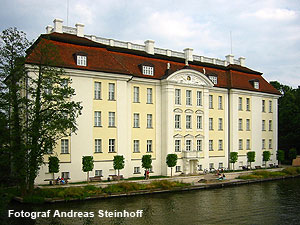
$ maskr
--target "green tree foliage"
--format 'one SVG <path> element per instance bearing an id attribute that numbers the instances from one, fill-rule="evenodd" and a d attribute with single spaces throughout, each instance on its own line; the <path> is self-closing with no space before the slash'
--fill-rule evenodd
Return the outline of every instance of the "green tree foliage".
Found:
<path id="1" fill-rule="evenodd" d="M 236 152 L 230 152 L 230 163 L 232 163 L 233 165 L 233 171 L 234 169 L 234 165 L 237 161 L 238 159 L 238 153 Z"/>
<path id="2" fill-rule="evenodd" d="M 152 162 L 151 155 L 143 155 L 142 158 L 142 167 L 147 170 L 150 170 L 148 169 L 152 168 Z"/>
<path id="3" fill-rule="evenodd" d="M 115 170 L 118 170 L 118 179 L 120 176 L 120 170 L 124 168 L 125 164 L 125 160 L 123 156 L 121 155 L 116 155 L 115 157 L 114 155 L 113 166 Z"/>
<path id="4" fill-rule="evenodd" d="M 297 152 L 295 148 L 291 148 L 289 151 L 289 158 L 291 161 L 297 157 Z"/>
<path id="5" fill-rule="evenodd" d="M 277 159 L 279 162 L 279 164 L 283 161 L 285 160 L 285 154 L 283 150 L 278 150 L 277 153 Z"/>
<path id="6" fill-rule="evenodd" d="M 263 151 L 263 160 L 265 163 L 265 167 L 267 165 L 267 161 L 271 160 L 270 159 L 271 153 L 270 151 Z"/>
<path id="7" fill-rule="evenodd" d="M 285 158 L 288 158 L 288 150 L 292 148 L 296 148 L 299 155 L 300 153 L 300 121 L 300 87 L 296 88 L 295 89 L 286 85 L 281 84 L 276 81 L 272 81 L 274 82 L 270 82 L 274 87 L 282 93 L 282 95 L 278 101 L 278 141 L 279 149 L 285 150 Z"/>
<path id="8" fill-rule="evenodd" d="M 82 170 L 85 172 L 87 172 L 87 181 L 89 181 L 89 172 L 93 170 L 94 166 L 94 164 L 93 157 L 91 156 L 83 156 L 82 159 Z"/>
<path id="9" fill-rule="evenodd" d="M 166 162 L 167 166 L 171 168 L 171 178 L 172 176 L 172 169 L 175 165 L 176 167 L 178 157 L 177 156 L 176 154 L 168 154 L 166 158 Z"/>
<path id="10" fill-rule="evenodd" d="M 247 153 L 247 160 L 250 164 L 250 170 L 251 168 L 251 163 L 254 162 L 255 162 L 255 152 L 254 151 L 250 151 L 248 152 Z"/>
<path id="11" fill-rule="evenodd" d="M 58 157 L 54 156 L 50 156 L 49 159 L 49 173 L 52 173 L 53 177 L 54 180 L 54 173 L 58 173 L 59 171 L 59 161 Z"/>

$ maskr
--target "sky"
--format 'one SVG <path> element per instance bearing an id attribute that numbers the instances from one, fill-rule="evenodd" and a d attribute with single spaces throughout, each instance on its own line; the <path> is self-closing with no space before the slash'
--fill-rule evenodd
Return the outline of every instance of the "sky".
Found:
<path id="1" fill-rule="evenodd" d="M 37 39 L 40 34 L 45 33 L 45 27 L 52 24 L 55 18 L 64 19 L 64 25 L 75 27 L 76 22 L 85 24 L 84 33 L 124 41 L 143 44 L 145 40 L 155 40 L 155 47 L 174 50 L 182 52 L 186 48 L 194 48 L 194 54 L 223 59 L 232 52 L 236 59 L 242 56 L 246 58 L 245 65 L 249 68 L 263 73 L 263 77 L 268 81 L 276 81 L 296 88 L 300 83 L 300 0 L 294 0 L 195 0 L 42 0 L 1 0 L 0 17 L 0 31 L 10 27 L 16 27 L 26 33 L 29 40 Z"/>

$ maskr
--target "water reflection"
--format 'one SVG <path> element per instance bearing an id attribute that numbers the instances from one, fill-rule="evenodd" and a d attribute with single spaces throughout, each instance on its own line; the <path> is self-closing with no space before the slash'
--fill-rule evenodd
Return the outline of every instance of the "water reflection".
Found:
<path id="1" fill-rule="evenodd" d="M 71 210 L 79 212 L 94 212 L 95 218 L 38 218 L 37 220 L 25 219 L 14 219 L 10 224 L 84 224 L 118 224 L 122 225 L 129 224 L 230 224 L 299 224 L 299 220 L 298 213 L 300 209 L 300 179 L 291 179 L 281 181 L 261 183 L 221 189 L 194 191 L 143 196 L 115 198 L 110 199 L 68 203 L 63 203 L 52 205 L 30 205 L 12 204 L 8 207 L 17 211 L 25 210 L 28 211 L 35 211 L 58 210 L 67 212 Z M 98 210 L 119 211 L 134 211 L 143 209 L 143 218 L 98 218 Z"/>

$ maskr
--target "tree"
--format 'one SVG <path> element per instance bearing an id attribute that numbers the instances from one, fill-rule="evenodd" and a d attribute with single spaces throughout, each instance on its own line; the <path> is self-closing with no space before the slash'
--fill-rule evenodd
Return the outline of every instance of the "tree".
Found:
<path id="1" fill-rule="evenodd" d="M 94 166 L 94 164 L 93 157 L 91 156 L 83 156 L 82 159 L 82 170 L 85 172 L 87 172 L 87 182 L 89 182 L 89 172 L 93 170 Z"/>
<path id="2" fill-rule="evenodd" d="M 124 168 L 125 164 L 125 161 L 123 156 L 121 155 L 116 155 L 115 157 L 114 155 L 113 166 L 115 170 L 118 170 L 118 180 L 120 177 L 120 170 Z"/>
<path id="3" fill-rule="evenodd" d="M 151 166 L 152 162 L 151 155 L 143 155 L 142 160 L 142 167 L 148 171 L 151 167 L 152 169 L 152 164 Z"/>
<path id="4" fill-rule="evenodd" d="M 277 153 L 277 159 L 279 163 L 279 166 L 283 160 L 284 162 L 285 156 L 285 154 L 283 150 L 278 150 Z"/>
<path id="5" fill-rule="evenodd" d="M 178 157 L 177 156 L 176 154 L 168 154 L 166 158 L 166 164 L 169 165 L 167 166 L 171 168 L 171 178 L 172 176 L 172 169 L 175 165 L 176 167 Z"/>
<path id="6" fill-rule="evenodd" d="M 291 161 L 292 163 L 293 159 L 295 159 L 297 156 L 297 152 L 295 148 L 291 148 L 289 151 L 289 158 Z"/>
<path id="7" fill-rule="evenodd" d="M 50 156 L 49 159 L 49 173 L 52 173 L 52 177 L 54 180 L 54 173 L 58 173 L 59 171 L 59 161 L 58 157 L 54 156 Z"/>
<path id="8" fill-rule="evenodd" d="M 265 163 L 265 168 L 267 165 L 267 161 L 271 160 L 270 159 L 271 153 L 270 151 L 263 151 L 263 160 Z"/>
<path id="9" fill-rule="evenodd" d="M 234 165 L 237 161 L 238 159 L 238 153 L 236 152 L 230 152 L 230 163 L 232 163 L 233 165 L 233 171 L 234 169 Z"/>
<path id="10" fill-rule="evenodd" d="M 255 162 L 255 152 L 254 151 L 250 151 L 248 152 L 247 153 L 247 160 L 250 164 L 250 170 L 251 168 L 251 163 L 254 162 Z"/>

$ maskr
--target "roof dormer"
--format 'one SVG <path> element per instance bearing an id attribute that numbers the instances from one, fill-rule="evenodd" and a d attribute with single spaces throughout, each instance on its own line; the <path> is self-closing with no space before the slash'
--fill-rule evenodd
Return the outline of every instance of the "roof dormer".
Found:
<path id="1" fill-rule="evenodd" d="M 139 67 L 143 75 L 154 76 L 154 65 L 150 63 L 143 63 L 139 65 Z"/>
<path id="2" fill-rule="evenodd" d="M 259 89 L 259 80 L 257 79 L 252 79 L 254 80 L 250 80 L 248 81 L 252 84 L 253 88 L 258 89 Z"/>
<path id="3" fill-rule="evenodd" d="M 78 52 L 74 54 L 75 60 L 77 66 L 87 66 L 87 53 L 83 52 Z"/>

